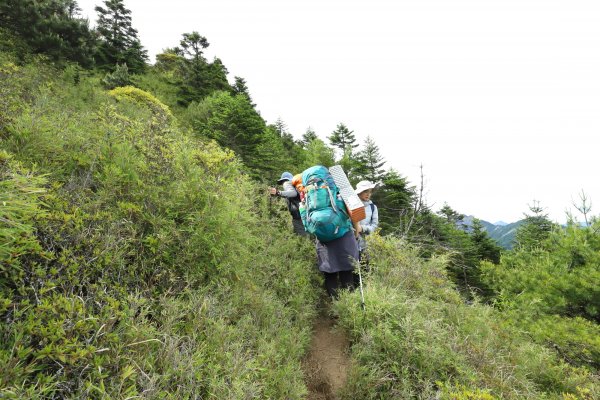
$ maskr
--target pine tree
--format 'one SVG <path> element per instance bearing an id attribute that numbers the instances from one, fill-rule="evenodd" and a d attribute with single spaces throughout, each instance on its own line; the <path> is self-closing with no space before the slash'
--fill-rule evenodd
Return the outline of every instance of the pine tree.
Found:
<path id="1" fill-rule="evenodd" d="M 544 212 L 544 208 L 540 206 L 540 202 L 534 200 L 533 204 L 528 207 L 533 214 L 529 214 L 525 213 L 525 222 L 518 228 L 515 238 L 516 248 L 525 249 L 534 249 L 538 247 L 543 247 L 543 243 L 549 236 L 555 225 L 548 218 L 548 214 Z"/>
<path id="2" fill-rule="evenodd" d="M 336 160 L 336 164 L 341 165 L 352 184 L 358 183 L 358 171 L 360 168 L 360 162 L 354 153 L 354 149 L 359 146 L 356 143 L 356 139 L 352 131 L 351 131 L 342 123 L 340 123 L 328 138 L 331 145 L 335 148 L 339 149 L 340 158 Z"/>
<path id="3" fill-rule="evenodd" d="M 380 224 L 383 233 L 393 233 L 403 228 L 406 224 L 406 220 L 409 216 L 415 196 L 415 188 L 410 186 L 406 178 L 401 176 L 397 171 L 392 169 L 383 175 L 381 180 L 382 184 L 374 192 L 372 197 L 374 202 L 378 207 L 380 220 Z"/>
<path id="4" fill-rule="evenodd" d="M 234 94 L 242 93 L 232 88 L 227 79 L 228 71 L 221 59 L 215 57 L 212 63 L 209 63 L 204 56 L 204 50 L 210 46 L 208 40 L 204 37 L 195 31 L 191 33 L 184 33 L 180 42 L 181 47 L 172 49 L 171 52 L 182 57 L 177 64 L 178 68 L 177 72 L 180 77 L 180 94 L 179 104 L 186 106 L 194 101 L 199 102 L 212 93 L 216 91 L 225 91 Z M 249 100 L 249 96 L 245 96 Z M 249 102 L 254 108 L 254 105 Z"/>
<path id="5" fill-rule="evenodd" d="M 497 264 L 500 260 L 501 249 L 485 230 L 480 220 L 475 218 L 472 223 L 470 236 L 475 248 L 479 260 L 486 260 Z"/>
<path id="6" fill-rule="evenodd" d="M 111 73 L 107 73 L 101 82 L 105 89 L 110 90 L 119 87 L 128 86 L 132 84 L 130 76 L 128 72 L 128 68 L 126 64 L 117 64 L 115 71 Z"/>
<path id="7" fill-rule="evenodd" d="M 356 143 L 356 139 L 354 135 L 354 131 L 350 131 L 343 123 L 340 123 L 328 138 L 331 145 L 341 150 L 342 154 L 359 146 Z"/>
<path id="8" fill-rule="evenodd" d="M 78 16 L 80 9 L 75 0 L 2 0 L 0 4 L 0 26 L 23 40 L 33 52 L 45 54 L 54 61 L 60 62 L 65 61 L 74 61 L 85 67 L 91 67 L 93 63 L 93 53 L 96 42 L 86 20 Z"/>
<path id="9" fill-rule="evenodd" d="M 209 66 L 203 54 L 204 50 L 209 47 L 209 43 L 205 37 L 195 31 L 191 33 L 183 33 L 180 42 L 180 48 L 175 48 L 175 51 L 179 53 L 183 58 L 179 71 L 181 77 L 180 98 L 180 103 L 185 106 L 194 101 L 198 102 L 205 98 L 211 91 L 209 86 L 210 78 Z"/>
<path id="10" fill-rule="evenodd" d="M 303 147 L 306 148 L 309 143 L 316 139 L 318 139 L 318 137 L 315 131 L 309 126 L 306 130 L 306 132 L 304 133 L 300 142 Z"/>
<path id="11" fill-rule="evenodd" d="M 438 214 L 444 217 L 448 223 L 452 224 L 458 228 L 462 228 L 465 215 L 458 212 L 453 209 L 445 202 L 443 206 L 438 213 Z"/>
<path id="12" fill-rule="evenodd" d="M 137 36 L 137 30 L 132 27 L 131 11 L 125 7 L 123 0 L 104 0 L 105 8 L 98 6 L 94 7 L 98 14 L 97 26 L 96 29 L 100 37 L 100 44 L 96 56 L 96 63 L 102 68 L 108 70 L 112 70 L 116 64 L 126 64 L 131 72 L 136 73 L 140 73 L 144 71 L 148 57 L 147 52 L 143 47 Z"/>
<path id="13" fill-rule="evenodd" d="M 386 162 L 380 154 L 378 146 L 370 136 L 367 136 L 364 149 L 358 152 L 357 156 L 359 163 L 357 174 L 358 174 L 360 179 L 365 179 L 375 183 L 379 182 L 384 178 L 385 171 L 382 167 Z"/>
<path id="14" fill-rule="evenodd" d="M 197 62 L 202 61 L 207 62 L 203 55 L 204 50 L 210 45 L 205 37 L 200 35 L 196 30 L 191 33 L 186 33 L 182 34 L 183 38 L 180 42 L 181 49 L 184 55 L 190 56 L 193 60 Z"/>
<path id="15" fill-rule="evenodd" d="M 275 130 L 280 137 L 283 137 L 287 132 L 288 134 L 287 128 L 287 124 L 280 118 L 282 117 L 278 117 L 273 126 L 274 126 Z"/>
<path id="16" fill-rule="evenodd" d="M 215 57 L 212 63 L 208 64 L 208 85 L 211 91 L 231 91 L 231 87 L 227 79 L 227 76 L 229 72 L 219 57 Z"/>
<path id="17" fill-rule="evenodd" d="M 235 76 L 234 79 L 234 83 L 232 87 L 233 89 L 234 94 L 240 94 L 246 97 L 251 105 L 256 108 L 256 104 L 253 101 L 249 92 L 246 81 L 245 79 L 241 77 Z"/>
<path id="18" fill-rule="evenodd" d="M 260 176 L 261 172 L 272 167 L 274 160 L 284 158 L 281 141 L 276 135 L 270 135 L 265 122 L 243 95 L 232 96 L 229 92 L 215 91 L 200 102 L 191 104 L 186 111 L 188 120 L 196 133 L 202 136 L 214 139 L 221 145 L 234 151 L 250 169 L 255 176 Z M 275 146 L 278 150 L 275 154 Z"/>

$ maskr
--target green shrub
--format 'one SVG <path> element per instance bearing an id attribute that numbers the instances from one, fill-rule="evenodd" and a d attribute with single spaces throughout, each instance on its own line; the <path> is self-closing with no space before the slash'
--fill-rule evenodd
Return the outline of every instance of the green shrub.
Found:
<path id="1" fill-rule="evenodd" d="M 126 64 L 117 64 L 114 71 L 106 74 L 102 80 L 102 84 L 105 89 L 113 89 L 119 87 L 131 86 L 132 82 L 130 76 L 128 72 L 128 68 Z"/>
<path id="2" fill-rule="evenodd" d="M 300 367 L 317 301 L 316 275 L 311 267 L 314 250 L 309 242 L 288 235 L 284 228 L 288 216 L 271 220 L 264 191 L 240 172 L 242 166 L 232 152 L 221 149 L 214 141 L 196 139 L 181 129 L 167 107 L 150 94 L 135 88 L 117 88 L 109 94 L 100 89 L 98 77 L 82 75 L 77 87 L 69 70 L 54 80 L 34 73 L 36 66 L 15 67 L 10 104 L 5 133 L 0 144 L 0 253 L 1 257 L 0 326 L 0 397 L 24 399 L 65 398 L 207 398 L 303 398 L 306 392 Z"/>
<path id="3" fill-rule="evenodd" d="M 496 294 L 495 302 L 498 307 L 506 311 L 505 316 L 509 322 L 520 329 L 527 331 L 536 341 L 547 344 L 566 360 L 576 365 L 588 366 L 596 369 L 600 367 L 600 329 L 598 325 L 600 305 L 600 288 L 597 283 L 600 282 L 600 236 L 597 232 L 597 227 L 583 228 L 575 224 L 571 224 L 563 229 L 558 229 L 550 233 L 543 245 L 534 249 L 518 249 L 504 255 L 498 265 L 482 263 L 483 278 Z"/>
<path id="4" fill-rule="evenodd" d="M 365 278 L 365 292 L 366 312 L 361 311 L 359 294 L 355 292 L 344 295 L 335 305 L 340 325 L 349 332 L 353 342 L 352 353 L 355 363 L 344 398 L 378 399 L 383 398 L 482 398 L 530 399 L 549 398 L 559 399 L 565 393 L 576 394 L 578 387 L 583 387 L 597 394 L 599 389 L 597 380 L 584 370 L 575 368 L 561 362 L 552 351 L 534 343 L 517 330 L 504 324 L 500 314 L 494 308 L 474 302 L 466 305 L 447 277 L 444 258 L 433 258 L 426 261 L 418 256 L 419 252 L 402 241 L 374 236 L 370 241 L 372 259 L 370 272 Z"/>

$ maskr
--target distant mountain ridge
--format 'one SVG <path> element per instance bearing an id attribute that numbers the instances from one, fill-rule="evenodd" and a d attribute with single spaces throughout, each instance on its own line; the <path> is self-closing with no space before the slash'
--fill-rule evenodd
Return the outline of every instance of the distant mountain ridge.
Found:
<path id="1" fill-rule="evenodd" d="M 502 247 L 506 249 L 510 249 L 514 246 L 514 241 L 517 229 L 523 224 L 525 220 L 521 220 L 511 223 L 506 223 L 502 221 L 497 222 L 496 224 L 480 219 L 480 221 L 488 235 L 498 243 Z M 472 226 L 473 221 L 476 217 L 470 215 L 463 218 L 463 225 L 469 228 Z"/>

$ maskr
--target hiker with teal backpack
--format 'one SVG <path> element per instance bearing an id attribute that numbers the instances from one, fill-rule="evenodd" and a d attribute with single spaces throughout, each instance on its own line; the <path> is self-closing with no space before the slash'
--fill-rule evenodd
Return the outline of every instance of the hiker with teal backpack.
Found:
<path id="1" fill-rule="evenodd" d="M 355 192 L 363 203 L 365 207 L 365 218 L 359 222 L 358 234 L 359 258 L 364 271 L 368 271 L 369 265 L 369 258 L 367 250 L 367 244 L 365 236 L 371 234 L 377 229 L 379 222 L 377 206 L 373 202 L 371 199 L 372 192 L 376 185 L 369 181 L 365 180 L 358 183 L 356 187 Z"/>
<path id="2" fill-rule="evenodd" d="M 348 212 L 330 173 L 325 166 L 314 166 L 302 172 L 302 181 L 305 191 L 305 198 L 300 207 L 300 212 L 306 231 L 316 236 L 316 245 L 318 268 L 323 273 L 327 292 L 331 297 L 336 298 L 340 289 L 354 289 L 353 270 L 359 256 L 357 240 Z"/>
<path id="3" fill-rule="evenodd" d="M 277 196 L 286 199 L 287 205 L 292 218 L 293 232 L 301 236 L 307 236 L 301 217 L 299 209 L 300 205 L 300 194 L 296 189 L 292 183 L 293 175 L 289 172 L 284 172 L 281 176 L 281 178 L 276 182 L 284 187 L 281 191 L 274 187 L 270 188 L 270 194 L 273 196 Z"/>

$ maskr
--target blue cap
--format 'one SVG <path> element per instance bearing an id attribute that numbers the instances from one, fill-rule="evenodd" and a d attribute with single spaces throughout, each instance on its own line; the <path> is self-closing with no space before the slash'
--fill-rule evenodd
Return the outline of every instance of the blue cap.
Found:
<path id="1" fill-rule="evenodd" d="M 276 182 L 279 184 L 280 184 L 287 180 L 287 181 L 291 181 L 293 179 L 293 175 L 289 172 L 284 172 L 281 176 L 281 178 Z"/>

